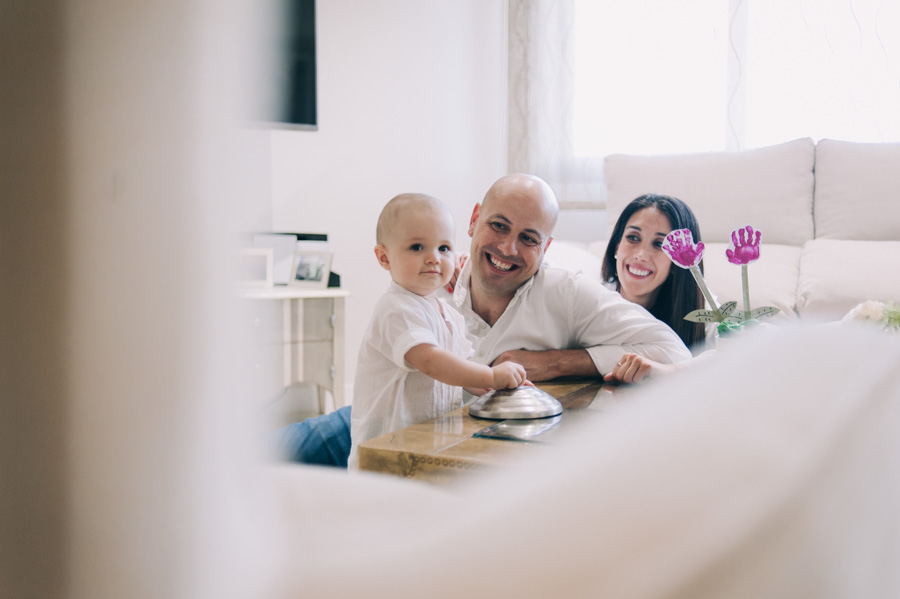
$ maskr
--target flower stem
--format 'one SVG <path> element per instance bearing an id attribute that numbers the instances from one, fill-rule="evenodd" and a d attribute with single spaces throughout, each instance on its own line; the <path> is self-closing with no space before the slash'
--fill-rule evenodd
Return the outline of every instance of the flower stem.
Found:
<path id="1" fill-rule="evenodd" d="M 749 295 L 748 265 L 749 264 L 742 264 L 742 287 L 743 293 L 744 315 L 744 321 L 750 320 L 751 314 Z"/>
<path id="2" fill-rule="evenodd" d="M 711 293 L 706 285 L 698 266 L 695 265 L 690 267 L 690 270 L 703 295 L 713 310 L 716 322 L 722 322 L 724 317 L 720 310 Z"/>

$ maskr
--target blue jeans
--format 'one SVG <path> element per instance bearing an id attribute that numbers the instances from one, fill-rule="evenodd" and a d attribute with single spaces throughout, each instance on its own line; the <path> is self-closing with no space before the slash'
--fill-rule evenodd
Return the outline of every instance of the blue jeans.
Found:
<path id="1" fill-rule="evenodd" d="M 330 413 L 289 425 L 274 432 L 275 443 L 283 459 L 296 462 L 346 468 L 351 447 L 350 426 L 350 418 L 351 406 L 345 406 Z"/>

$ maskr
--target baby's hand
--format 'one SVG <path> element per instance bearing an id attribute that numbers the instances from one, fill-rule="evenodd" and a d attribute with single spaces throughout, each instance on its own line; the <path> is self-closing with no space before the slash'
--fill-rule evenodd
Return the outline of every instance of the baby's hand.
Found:
<path id="1" fill-rule="evenodd" d="M 493 377 L 493 389 L 511 388 L 515 388 L 526 382 L 526 370 L 522 365 L 512 362 L 504 362 L 492 367 Z"/>

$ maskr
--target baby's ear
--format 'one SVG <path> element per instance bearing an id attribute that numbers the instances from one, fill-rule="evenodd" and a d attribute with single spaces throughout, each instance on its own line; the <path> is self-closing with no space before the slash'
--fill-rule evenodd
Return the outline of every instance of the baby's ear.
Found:
<path id="1" fill-rule="evenodd" d="M 379 244 L 375 246 L 374 251 L 377 259 L 382 268 L 389 271 L 390 267 L 389 261 L 386 250 L 384 246 Z"/>

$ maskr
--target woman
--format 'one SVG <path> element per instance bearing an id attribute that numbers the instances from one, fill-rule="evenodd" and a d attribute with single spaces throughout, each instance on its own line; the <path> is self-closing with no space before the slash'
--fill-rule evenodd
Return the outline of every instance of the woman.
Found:
<path id="1" fill-rule="evenodd" d="M 646 308 L 651 314 L 671 327 L 694 354 L 701 353 L 707 334 L 704 324 L 683 320 L 689 312 L 705 307 L 704 298 L 693 277 L 688 270 L 673 266 L 671 261 L 661 248 L 667 234 L 673 230 L 686 228 L 690 230 L 696 243 L 701 240 L 699 225 L 691 209 L 681 200 L 667 195 L 645 194 L 631 201 L 622 212 L 612 233 L 603 262 L 602 273 L 604 284 L 617 291 L 625 298 Z M 670 370 L 673 365 L 663 365 L 644 359 L 634 354 L 626 354 L 613 372 L 607 375 L 608 380 L 635 382 L 650 373 Z M 703 271 L 702 260 L 698 268 Z"/>

